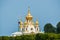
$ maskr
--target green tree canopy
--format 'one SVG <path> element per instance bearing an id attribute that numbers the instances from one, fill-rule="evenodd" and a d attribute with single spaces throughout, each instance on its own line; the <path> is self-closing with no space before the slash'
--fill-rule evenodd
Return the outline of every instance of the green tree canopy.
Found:
<path id="1" fill-rule="evenodd" d="M 57 33 L 60 33 L 60 22 L 58 22 L 57 25 Z"/>
<path id="2" fill-rule="evenodd" d="M 55 27 L 53 27 L 53 25 L 49 23 L 47 23 L 44 27 L 44 32 L 47 33 L 55 33 Z"/>

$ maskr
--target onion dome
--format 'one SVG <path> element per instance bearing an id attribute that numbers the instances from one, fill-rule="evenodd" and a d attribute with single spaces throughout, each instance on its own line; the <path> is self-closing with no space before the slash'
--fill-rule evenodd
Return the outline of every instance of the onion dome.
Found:
<path id="1" fill-rule="evenodd" d="M 28 23 L 27 22 L 26 20 L 24 23 L 25 28 L 26 27 Z"/>
<path id="2" fill-rule="evenodd" d="M 24 22 L 20 22 L 20 25 L 24 24 L 22 23 Z"/>
<path id="3" fill-rule="evenodd" d="M 36 25 L 39 25 L 39 23 L 37 19 L 36 21 Z"/>
<path id="4" fill-rule="evenodd" d="M 30 9 L 28 7 L 28 15 L 26 16 L 26 20 L 32 20 L 33 17 L 32 16 L 30 13 Z"/>
<path id="5" fill-rule="evenodd" d="M 23 25 L 23 23 L 20 19 L 20 25 Z"/>
<path id="6" fill-rule="evenodd" d="M 27 21 L 26 22 L 25 20 L 24 25 L 27 25 Z"/>
<path id="7" fill-rule="evenodd" d="M 22 28 L 23 27 L 23 23 L 20 19 L 20 28 Z"/>

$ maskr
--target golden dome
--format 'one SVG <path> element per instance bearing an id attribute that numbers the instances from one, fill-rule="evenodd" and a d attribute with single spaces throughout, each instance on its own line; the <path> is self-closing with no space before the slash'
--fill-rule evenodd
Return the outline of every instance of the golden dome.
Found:
<path id="1" fill-rule="evenodd" d="M 20 22 L 20 28 L 24 27 L 23 26 L 23 22 L 21 20 Z"/>
<path id="2" fill-rule="evenodd" d="M 36 21 L 36 25 L 40 24 L 39 23 L 37 19 Z"/>
<path id="3" fill-rule="evenodd" d="M 24 25 L 27 25 L 27 21 L 26 22 L 25 20 Z"/>
<path id="4" fill-rule="evenodd" d="M 24 24 L 23 23 L 20 19 L 20 25 Z"/>
<path id="5" fill-rule="evenodd" d="M 28 7 L 28 15 L 26 17 L 27 20 L 32 20 L 32 15 L 30 13 L 30 9 Z"/>

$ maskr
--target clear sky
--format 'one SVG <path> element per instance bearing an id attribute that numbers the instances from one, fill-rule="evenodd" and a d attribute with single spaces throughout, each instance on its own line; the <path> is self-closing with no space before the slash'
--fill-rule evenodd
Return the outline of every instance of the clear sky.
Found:
<path id="1" fill-rule="evenodd" d="M 18 22 L 19 16 L 21 18 L 24 23 L 25 19 L 26 14 L 27 16 L 28 6 L 30 6 L 30 10 L 32 15 L 34 19 L 35 22 L 37 18 L 38 19 L 40 26 L 40 30 L 44 31 L 43 30 L 43 28 L 46 23 L 50 23 L 54 26 L 56 26 L 56 25 L 60 20 L 60 0 L 0 0 L 0 36 L 5 35 L 11 35 L 11 33 L 18 31 Z"/>

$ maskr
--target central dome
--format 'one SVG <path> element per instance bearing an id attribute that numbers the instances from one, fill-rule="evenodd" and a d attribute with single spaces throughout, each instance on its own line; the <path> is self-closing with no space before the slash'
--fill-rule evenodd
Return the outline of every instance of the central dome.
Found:
<path id="1" fill-rule="evenodd" d="M 26 20 L 32 20 L 33 17 L 32 16 L 30 13 L 30 9 L 28 7 L 28 15 L 26 16 Z"/>

